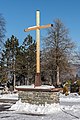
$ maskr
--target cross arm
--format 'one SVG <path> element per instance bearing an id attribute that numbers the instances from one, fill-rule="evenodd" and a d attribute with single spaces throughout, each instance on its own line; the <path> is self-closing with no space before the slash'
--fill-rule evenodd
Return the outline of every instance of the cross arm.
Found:
<path id="1" fill-rule="evenodd" d="M 41 26 L 36 26 L 30 27 L 24 30 L 24 32 L 27 32 L 33 30 L 41 29 L 48 28 L 53 26 L 53 24 L 49 24 Z"/>

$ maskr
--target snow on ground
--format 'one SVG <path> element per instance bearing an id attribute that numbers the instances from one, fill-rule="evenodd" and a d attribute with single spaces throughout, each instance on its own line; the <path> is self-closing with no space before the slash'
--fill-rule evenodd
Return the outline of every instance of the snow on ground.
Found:
<path id="1" fill-rule="evenodd" d="M 80 96 L 76 93 L 71 93 L 67 96 L 63 95 L 65 94 L 60 94 L 60 102 L 80 102 Z"/>
<path id="2" fill-rule="evenodd" d="M 32 105 L 28 103 L 21 103 L 21 100 L 17 101 L 19 102 L 15 102 L 17 103 L 13 105 L 10 109 L 10 110 L 14 110 L 20 112 L 25 112 L 29 114 L 51 114 L 57 112 L 55 111 L 60 111 L 60 105 L 58 104 L 54 104 L 48 105 L 50 104 L 40 105 Z"/>
<path id="3" fill-rule="evenodd" d="M 7 99 L 18 100 L 18 93 L 10 93 L 8 94 L 2 94 L 0 95 L 0 99 Z"/>
<path id="4" fill-rule="evenodd" d="M 78 94 L 74 93 L 71 94 L 71 93 L 67 96 L 64 95 L 60 93 L 60 103 L 56 104 L 52 104 L 52 105 L 45 104 L 45 106 L 43 105 L 31 105 L 27 103 L 22 103 L 21 100 L 17 101 L 15 105 L 14 103 L 11 108 L 10 107 L 9 111 L 4 111 L 0 112 L 0 120 L 16 120 L 14 119 L 19 120 L 80 120 L 80 96 Z M 12 94 L 14 100 L 17 97 L 15 93 L 15 95 L 13 94 Z M 4 95 L 4 99 L 6 96 L 7 95 Z M 8 97 L 9 99 L 9 96 L 12 96 L 10 95 L 8 95 Z"/>
<path id="5" fill-rule="evenodd" d="M 60 103 L 58 104 L 54 104 L 48 105 L 50 104 L 41 105 L 37 106 L 39 105 L 32 105 L 28 103 L 22 103 L 21 100 L 17 101 L 16 104 L 15 104 L 9 109 L 12 110 L 20 112 L 23 112 L 35 114 L 50 114 L 62 111 L 62 109 L 69 110 L 75 110 L 77 105 L 78 110 L 79 108 L 80 110 L 80 105 L 79 107 L 76 103 L 76 106 L 74 105 L 76 102 L 80 104 L 80 96 L 76 94 L 71 94 L 67 96 L 66 96 L 62 94 L 60 94 Z M 63 102 L 68 103 L 72 102 L 74 104 L 72 106 L 68 105 L 70 106 L 66 106 L 62 104 Z"/>
<path id="6" fill-rule="evenodd" d="M 28 88 L 32 89 L 31 88 L 37 89 L 35 88 L 40 89 L 47 89 L 54 88 L 54 86 L 44 85 L 39 86 L 35 86 L 34 84 L 31 85 L 29 85 L 25 86 L 27 85 L 17 86 L 14 88 L 25 88 L 23 89 L 27 88 L 30 89 Z"/>

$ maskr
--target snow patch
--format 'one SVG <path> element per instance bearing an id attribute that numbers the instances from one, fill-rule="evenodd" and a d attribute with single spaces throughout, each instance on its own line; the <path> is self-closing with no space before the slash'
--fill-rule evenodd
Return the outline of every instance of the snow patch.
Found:
<path id="1" fill-rule="evenodd" d="M 76 93 L 71 93 L 67 96 L 63 95 L 65 94 L 60 94 L 60 102 L 80 102 L 80 96 Z"/>
<path id="2" fill-rule="evenodd" d="M 11 93 L 13 94 L 9 93 L 11 94 L 4 94 L 0 95 L 0 99 L 7 99 L 18 100 L 18 93 L 15 94 Z"/>
<path id="3" fill-rule="evenodd" d="M 61 111 L 60 106 L 59 104 L 52 104 L 38 105 L 26 103 L 22 103 L 20 99 L 19 101 L 15 102 L 17 103 L 15 104 L 9 109 L 12 110 L 19 112 L 24 112 L 29 113 L 32 114 L 30 113 L 35 114 L 50 114 Z"/>
<path id="4" fill-rule="evenodd" d="M 39 86 L 35 86 L 34 84 L 30 85 L 17 86 L 14 88 L 25 88 L 23 89 L 27 88 L 25 89 L 29 88 L 40 89 L 45 89 L 56 88 L 54 86 L 44 85 Z"/>

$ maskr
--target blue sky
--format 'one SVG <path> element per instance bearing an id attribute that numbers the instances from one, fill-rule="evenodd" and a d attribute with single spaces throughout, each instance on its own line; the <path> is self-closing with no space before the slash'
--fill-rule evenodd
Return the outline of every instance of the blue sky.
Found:
<path id="1" fill-rule="evenodd" d="M 25 37 L 29 34 L 31 34 L 35 40 L 35 31 L 33 31 L 26 33 L 25 34 L 24 29 L 30 26 L 32 26 L 36 24 L 36 18 L 35 13 L 36 15 L 36 10 L 40 10 L 41 20 L 41 25 L 47 24 L 49 23 L 53 23 L 53 20 L 57 18 L 61 19 L 61 20 L 64 24 L 69 30 L 70 36 L 72 40 L 76 43 L 79 48 L 80 44 L 80 0 L 0 0 L 0 13 L 2 13 L 4 18 L 5 18 L 6 22 L 6 38 L 10 38 L 12 35 L 12 34 L 16 36 L 19 40 L 21 44 L 22 43 Z M 44 36 L 45 34 L 45 30 L 41 30 L 41 36 Z"/>

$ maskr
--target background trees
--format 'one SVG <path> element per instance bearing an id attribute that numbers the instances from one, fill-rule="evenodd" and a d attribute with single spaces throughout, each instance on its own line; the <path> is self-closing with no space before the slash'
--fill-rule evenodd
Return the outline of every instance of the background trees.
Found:
<path id="1" fill-rule="evenodd" d="M 74 47 L 74 43 L 71 40 L 69 36 L 68 31 L 63 24 L 59 19 L 56 19 L 52 28 L 48 29 L 48 33 L 46 37 L 44 39 L 44 47 L 41 52 L 41 78 L 44 82 L 45 84 L 50 81 L 52 85 L 53 84 L 57 84 L 57 85 L 61 82 L 66 78 L 66 75 L 70 74 L 71 76 L 71 61 L 70 59 L 71 53 Z M 8 38 L 4 45 L 4 51 L 3 49 L 0 65 L 0 80 L 5 82 L 6 81 L 12 80 L 13 81 L 15 87 L 15 81 L 19 83 L 16 84 L 30 84 L 34 83 L 35 78 L 36 60 L 36 43 L 33 39 L 31 35 L 28 35 L 23 41 L 22 45 L 19 45 L 19 40 L 13 35 L 12 34 L 11 38 Z"/>
<path id="2" fill-rule="evenodd" d="M 6 32 L 5 25 L 5 20 L 3 16 L 2 15 L 1 13 L 0 16 L 0 50 L 1 48 L 2 43 L 4 43 L 4 40 L 3 42 L 5 35 L 5 30 Z"/>
<path id="3" fill-rule="evenodd" d="M 4 47 L 4 39 L 6 30 L 5 27 L 5 20 L 3 16 L 2 15 L 1 13 L 0 16 L 0 79 L 2 75 L 2 73 L 1 69 L 2 71 L 1 66 L 1 60 L 2 56 L 1 56 L 3 45 Z"/>
<path id="4" fill-rule="evenodd" d="M 16 70 L 18 74 L 22 76 L 22 74 L 25 78 L 25 84 L 29 84 L 34 82 L 35 76 L 35 68 L 36 70 L 35 66 L 35 62 L 36 58 L 35 59 L 36 49 L 36 44 L 32 37 L 33 36 L 28 35 L 24 40 L 22 45 L 19 47 L 19 51 L 17 52 L 19 52 L 16 57 Z"/>
<path id="5" fill-rule="evenodd" d="M 8 38 L 7 41 L 6 40 L 4 47 L 5 45 L 5 48 L 2 53 L 1 65 L 2 75 L 1 73 L 2 78 L 1 76 L 1 81 L 8 82 L 6 81 L 11 81 L 12 85 L 13 83 L 15 87 L 15 80 L 17 83 L 17 80 L 19 84 L 28 84 L 33 82 L 34 81 L 35 71 L 35 51 L 36 53 L 35 48 L 36 44 L 32 37 L 33 36 L 28 35 L 24 40 L 22 45 L 20 46 L 19 47 L 19 42 L 17 38 L 13 35 L 12 34 L 11 38 Z"/>
<path id="6" fill-rule="evenodd" d="M 7 80 L 5 81 L 12 80 L 12 78 L 15 79 L 15 66 L 16 56 L 18 51 L 18 47 L 19 43 L 18 44 L 18 39 L 12 35 L 10 39 L 8 38 L 4 45 L 5 47 L 5 48 L 2 53 L 1 66 L 1 68 L 3 72 L 2 71 L 3 75 L 2 73 L 2 81 Z M 3 80 L 3 76 L 4 76 L 4 78 Z M 4 75 L 3 74 L 4 74 L 6 75 Z"/>
<path id="7" fill-rule="evenodd" d="M 61 73 L 68 71 L 69 71 L 69 56 L 71 53 L 71 51 L 74 46 L 73 42 L 71 42 L 68 32 L 68 31 L 63 24 L 59 19 L 56 19 L 54 22 L 53 27 L 48 30 L 48 36 L 44 39 L 45 49 L 43 51 L 42 65 L 44 69 L 43 71 L 46 71 L 51 78 L 53 84 L 53 82 L 54 82 L 58 84 L 59 84 L 61 75 Z M 44 62 L 45 61 L 47 62 Z"/>

